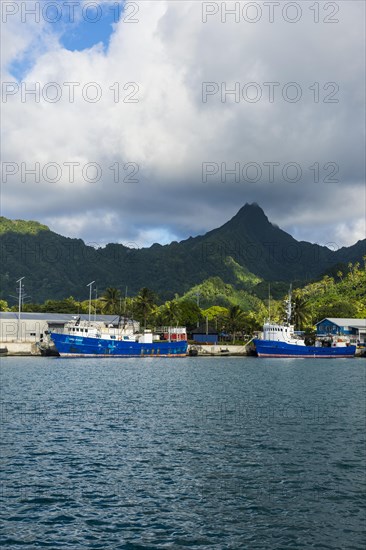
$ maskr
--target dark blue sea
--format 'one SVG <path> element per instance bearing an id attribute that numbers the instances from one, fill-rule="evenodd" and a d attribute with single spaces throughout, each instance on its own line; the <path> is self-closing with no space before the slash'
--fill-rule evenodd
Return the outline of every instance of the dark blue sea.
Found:
<path id="1" fill-rule="evenodd" d="M 358 359 L 285 359 L 249 358 L 114 359 L 2 358 L 1 365 L 2 465 L 1 499 L 2 509 L 2 547 L 14 549 L 181 549 L 365 549 L 365 361 Z"/>

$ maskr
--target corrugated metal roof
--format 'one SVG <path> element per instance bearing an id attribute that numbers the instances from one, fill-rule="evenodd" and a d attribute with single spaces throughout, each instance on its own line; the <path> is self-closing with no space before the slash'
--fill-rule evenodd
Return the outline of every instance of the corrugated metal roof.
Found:
<path id="1" fill-rule="evenodd" d="M 44 321 L 63 321 L 67 322 L 70 321 L 74 318 L 80 316 L 82 321 L 83 320 L 87 321 L 89 317 L 88 314 L 76 314 L 54 313 L 41 313 L 25 312 L 21 312 L 21 319 L 25 320 Z M 117 323 L 119 318 L 119 315 L 96 315 L 95 320 L 101 322 L 107 323 L 109 324 L 114 322 Z M 18 312 L 0 312 L 0 320 L 18 320 Z M 93 322 L 94 316 L 92 313 L 91 318 Z"/>
<path id="2" fill-rule="evenodd" d="M 343 327 L 347 326 L 350 327 L 354 327 L 358 328 L 359 327 L 363 328 L 364 326 L 366 329 L 366 319 L 348 318 L 325 318 L 315 324 L 317 325 L 323 322 L 323 321 L 327 320 L 338 326 Z"/>

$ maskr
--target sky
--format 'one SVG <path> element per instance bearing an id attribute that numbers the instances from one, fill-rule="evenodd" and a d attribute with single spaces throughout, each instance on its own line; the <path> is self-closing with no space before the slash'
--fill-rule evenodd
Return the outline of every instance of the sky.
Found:
<path id="1" fill-rule="evenodd" d="M 351 245 L 365 237 L 366 210 L 364 97 L 365 93 L 365 5 L 363 1 L 313 2 L 208 2 L 177 0 L 130 1 L 1 1 L 2 67 L 2 144 L 1 215 L 14 219 L 32 219 L 46 224 L 55 232 L 99 245 L 115 241 L 134 247 L 164 244 L 206 232 L 228 221 L 246 203 L 258 202 L 271 221 L 298 239 L 319 243 L 334 249 Z"/>

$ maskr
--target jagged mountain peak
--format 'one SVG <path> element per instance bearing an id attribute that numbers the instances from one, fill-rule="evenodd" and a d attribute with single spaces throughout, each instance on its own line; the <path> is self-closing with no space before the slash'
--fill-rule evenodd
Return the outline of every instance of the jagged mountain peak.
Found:
<path id="1" fill-rule="evenodd" d="M 247 203 L 241 207 L 239 211 L 234 215 L 232 219 L 228 221 L 225 225 L 240 226 L 246 227 L 259 226 L 263 226 L 272 225 L 269 220 L 262 208 L 256 203 L 251 204 Z"/>
<path id="2" fill-rule="evenodd" d="M 255 213 L 260 214 L 260 213 L 264 215 L 264 212 L 262 208 L 255 202 L 251 203 L 245 203 L 243 207 L 241 207 L 237 214 L 237 215 L 247 213 Z"/>
<path id="3" fill-rule="evenodd" d="M 225 283 L 242 284 L 259 279 L 267 281 L 300 281 L 313 279 L 337 263 L 360 261 L 364 253 L 366 240 L 335 252 L 315 244 L 296 241 L 292 236 L 271 223 L 259 204 L 246 204 L 242 206 L 235 216 L 222 226 L 203 235 L 194 237 L 181 242 L 163 246 L 156 244 L 149 248 L 131 250 L 120 244 L 111 244 L 95 250 L 80 239 L 70 239 L 57 234 L 36 223 L 0 219 L 0 251 L 3 259 L 0 271 L 0 298 L 6 299 L 14 293 L 15 282 L 21 275 L 26 277 L 27 289 L 33 300 L 40 301 L 50 298 L 60 298 L 71 295 L 79 299 L 84 298 L 86 285 L 91 280 L 97 280 L 99 290 L 111 286 L 118 288 L 127 286 L 132 294 L 145 286 L 157 292 L 164 299 L 172 299 L 175 293 L 181 294 L 210 277 L 220 277 Z"/>

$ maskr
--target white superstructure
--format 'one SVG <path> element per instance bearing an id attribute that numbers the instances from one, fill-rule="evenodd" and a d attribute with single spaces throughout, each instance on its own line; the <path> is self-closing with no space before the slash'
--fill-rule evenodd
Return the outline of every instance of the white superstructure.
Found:
<path id="1" fill-rule="evenodd" d="M 304 340 L 298 339 L 294 333 L 294 326 L 289 324 L 283 325 L 268 322 L 263 325 L 263 340 L 275 341 L 304 346 L 305 344 Z"/>

